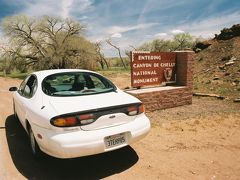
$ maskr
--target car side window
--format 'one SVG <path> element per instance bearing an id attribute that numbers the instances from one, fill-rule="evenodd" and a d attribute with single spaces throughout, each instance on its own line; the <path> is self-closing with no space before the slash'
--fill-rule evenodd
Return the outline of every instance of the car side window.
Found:
<path id="1" fill-rule="evenodd" d="M 30 77 L 26 79 L 27 80 L 23 82 L 20 86 L 20 92 L 19 94 L 27 98 L 29 98 L 33 97 L 37 89 L 37 79 L 35 75 L 31 75 Z"/>
<path id="2" fill-rule="evenodd" d="M 32 94 L 33 97 L 37 89 L 37 79 L 36 77 L 33 83 L 33 86 L 32 89 L 33 87 Z"/>
<path id="3" fill-rule="evenodd" d="M 105 86 L 100 79 L 94 76 L 90 75 L 90 77 L 95 87 L 96 88 L 100 88 L 105 89 L 106 87 Z"/>
<path id="4" fill-rule="evenodd" d="M 22 82 L 20 85 L 19 90 L 18 88 L 18 93 L 21 95 L 23 95 L 24 89 L 30 76 L 27 76 Z"/>

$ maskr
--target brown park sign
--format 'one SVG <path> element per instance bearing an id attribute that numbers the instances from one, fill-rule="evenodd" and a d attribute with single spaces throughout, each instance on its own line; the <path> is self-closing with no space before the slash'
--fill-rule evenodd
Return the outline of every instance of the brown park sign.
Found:
<path id="1" fill-rule="evenodd" d="M 131 54 L 131 83 L 132 87 L 153 86 L 157 86 L 171 82 L 175 82 L 176 80 L 176 53 L 174 52 L 156 52 L 136 51 L 132 51 Z"/>

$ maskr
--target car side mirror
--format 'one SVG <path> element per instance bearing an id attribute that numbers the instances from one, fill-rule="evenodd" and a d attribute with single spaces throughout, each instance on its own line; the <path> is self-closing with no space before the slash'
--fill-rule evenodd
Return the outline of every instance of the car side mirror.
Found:
<path id="1" fill-rule="evenodd" d="M 10 86 L 9 91 L 17 91 L 19 89 L 16 87 L 11 87 Z"/>

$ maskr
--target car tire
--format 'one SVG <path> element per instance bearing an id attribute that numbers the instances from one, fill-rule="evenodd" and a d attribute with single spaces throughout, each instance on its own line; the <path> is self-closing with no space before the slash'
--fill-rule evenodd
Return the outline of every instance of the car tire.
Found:
<path id="1" fill-rule="evenodd" d="M 13 99 L 13 108 L 14 116 L 17 120 L 18 117 L 16 112 L 15 103 Z"/>
<path id="2" fill-rule="evenodd" d="M 31 151 L 32 153 L 35 158 L 40 158 L 42 156 L 42 152 L 39 147 L 37 143 L 33 132 L 31 127 L 29 127 L 29 138 Z"/>

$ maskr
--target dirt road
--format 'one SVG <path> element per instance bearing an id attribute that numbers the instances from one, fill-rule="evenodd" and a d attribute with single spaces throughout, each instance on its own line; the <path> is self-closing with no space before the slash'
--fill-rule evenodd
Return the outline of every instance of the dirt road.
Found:
<path id="1" fill-rule="evenodd" d="M 128 147 L 112 152 L 88 157 L 66 160 L 57 159 L 49 157 L 45 157 L 40 161 L 34 160 L 30 153 L 27 136 L 19 123 L 12 115 L 12 105 L 11 94 L 7 90 L 11 85 L 19 84 L 18 80 L 0 78 L 0 180 L 23 179 L 99 179 L 103 178 L 110 179 L 211 179 L 240 179 L 240 104 L 235 104 L 224 101 L 202 98 L 194 98 L 193 105 L 148 113 L 152 123 L 152 129 L 150 133 L 146 138 L 130 147 Z"/>

